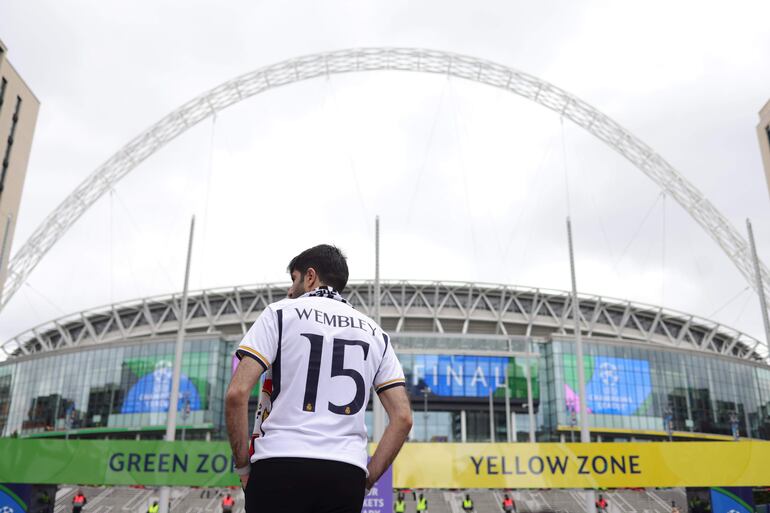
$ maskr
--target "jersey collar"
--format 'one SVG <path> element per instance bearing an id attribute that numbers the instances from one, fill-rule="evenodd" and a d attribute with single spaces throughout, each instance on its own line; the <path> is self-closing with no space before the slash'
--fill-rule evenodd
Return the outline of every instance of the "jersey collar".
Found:
<path id="1" fill-rule="evenodd" d="M 350 303 L 338 292 L 333 288 L 326 286 L 321 286 L 313 290 L 305 293 L 301 297 L 324 297 L 336 300 L 349 305 Z"/>

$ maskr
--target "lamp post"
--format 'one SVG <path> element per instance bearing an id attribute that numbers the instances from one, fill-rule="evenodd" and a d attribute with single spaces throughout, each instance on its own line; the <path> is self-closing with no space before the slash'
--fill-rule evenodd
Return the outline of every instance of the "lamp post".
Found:
<path id="1" fill-rule="evenodd" d="M 671 407 L 667 406 L 663 413 L 663 417 L 664 429 L 667 435 L 669 441 L 673 441 L 673 413 Z"/>
<path id="2" fill-rule="evenodd" d="M 182 435 L 181 437 L 182 441 L 185 441 L 185 437 L 187 420 L 189 418 L 191 410 L 190 403 L 189 393 L 185 391 L 184 398 L 184 405 L 182 411 L 182 417 L 183 421 L 182 430 Z"/>
<path id="3" fill-rule="evenodd" d="M 424 441 L 427 442 L 428 440 L 428 405 L 427 407 L 428 396 L 431 392 L 430 386 L 425 385 L 422 390 L 424 398 L 424 416 L 423 414 L 424 420 Z"/>
<path id="4" fill-rule="evenodd" d="M 65 415 L 65 440 L 69 440 L 69 433 L 71 429 L 72 425 L 73 416 L 74 408 L 74 403 L 67 408 Z"/>
<path id="5" fill-rule="evenodd" d="M 734 440 L 737 441 L 739 440 L 739 425 L 737 413 L 735 411 L 731 411 L 729 416 L 729 420 L 731 428 L 732 435 Z"/>

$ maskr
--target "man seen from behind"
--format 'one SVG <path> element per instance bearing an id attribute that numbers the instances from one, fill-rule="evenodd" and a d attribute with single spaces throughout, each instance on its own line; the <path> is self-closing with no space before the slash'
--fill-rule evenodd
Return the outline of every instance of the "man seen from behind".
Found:
<path id="1" fill-rule="evenodd" d="M 349 280 L 347 262 L 340 250 L 331 245 L 320 245 L 304 251 L 290 261 L 288 268 L 292 281 L 287 298 L 268 305 L 244 337 L 236 352 L 240 362 L 227 389 L 225 409 L 228 432 L 236 467 L 244 488 L 246 513 L 277 511 L 284 513 L 359 513 L 366 493 L 394 460 L 412 427 L 412 416 L 403 373 L 387 334 L 370 318 L 354 309 L 341 294 Z M 260 426 L 263 435 L 253 440 L 253 454 L 249 458 L 248 401 L 252 390 L 264 372 L 270 369 L 272 376 L 271 410 Z M 389 423 L 371 459 L 367 465 L 367 438 L 364 413 L 373 386 L 388 415 Z"/>

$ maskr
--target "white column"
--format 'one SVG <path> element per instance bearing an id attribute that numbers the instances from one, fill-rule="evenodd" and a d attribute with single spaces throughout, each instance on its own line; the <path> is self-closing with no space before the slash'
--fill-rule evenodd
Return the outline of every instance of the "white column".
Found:
<path id="1" fill-rule="evenodd" d="M 177 410 L 177 405 L 179 398 L 179 388 L 186 321 L 189 278 L 195 221 L 194 215 L 190 227 L 189 239 L 183 291 L 180 305 L 179 322 L 175 351 L 175 357 L 172 378 L 172 385 L 167 416 L 166 434 L 165 439 L 168 441 L 175 441 Z M 159 513 L 168 513 L 170 496 L 170 488 L 165 486 L 160 489 Z"/>
<path id="2" fill-rule="evenodd" d="M 490 435 L 490 440 L 492 443 L 496 443 L 495 430 L 494 407 L 493 398 L 493 393 L 494 393 L 492 388 L 490 388 L 489 397 L 489 413 Z"/>
<path id="3" fill-rule="evenodd" d="M 529 442 L 532 443 L 536 442 L 536 421 L 534 413 L 534 407 L 532 385 L 531 378 L 529 350 L 530 352 L 530 342 L 528 339 L 527 344 L 527 356 L 525 362 L 525 373 L 527 388 L 527 404 L 528 412 L 529 434 Z"/>
<path id="4" fill-rule="evenodd" d="M 578 372 L 579 402 L 579 419 L 581 431 L 580 439 L 581 443 L 586 443 L 590 442 L 590 438 L 585 387 L 585 374 L 582 343 L 582 335 L 580 327 L 580 317 L 579 302 L 577 292 L 571 222 L 568 216 L 567 223 L 568 245 L 572 287 L 573 315 L 575 323 L 575 332 L 576 364 Z M 593 511 L 595 498 L 593 490 L 584 490 L 584 502 L 587 513 Z"/>
<path id="5" fill-rule="evenodd" d="M 374 298 L 373 305 L 375 321 L 379 326 L 381 322 L 380 307 L 380 266 L 379 251 L 380 247 L 379 240 L 379 216 L 375 217 L 375 267 Z M 373 417 L 373 441 L 379 442 L 385 430 L 385 413 L 384 408 L 376 392 L 373 391 L 372 409 Z"/>
<path id="6" fill-rule="evenodd" d="M 511 398 L 510 395 L 509 382 L 508 363 L 506 360 L 505 373 L 505 404 L 506 426 L 506 434 L 507 442 L 510 443 L 512 442 L 511 424 L 511 407 L 510 402 Z"/>

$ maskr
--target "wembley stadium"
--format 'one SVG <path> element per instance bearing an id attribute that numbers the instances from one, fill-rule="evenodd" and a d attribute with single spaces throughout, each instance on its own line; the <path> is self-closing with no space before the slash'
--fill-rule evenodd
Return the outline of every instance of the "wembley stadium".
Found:
<path id="1" fill-rule="evenodd" d="M 389 332 L 405 371 L 415 414 L 410 440 L 439 442 L 570 441 L 576 432 L 577 378 L 570 292 L 503 285 L 447 282 L 383 281 L 379 307 L 383 328 Z M 596 296 L 579 296 L 591 438 L 597 441 L 625 441 L 650 439 L 703 440 L 732 439 L 734 427 L 741 438 L 770 439 L 770 369 L 756 339 L 706 319 L 659 307 Z M 119 303 L 59 318 L 29 330 L 2 344 L 7 359 L 0 364 L 0 432 L 2 436 L 161 439 L 164 432 L 171 385 L 171 372 L 181 296 L 169 295 Z M 276 284 L 195 291 L 190 294 L 180 390 L 180 427 L 187 439 L 225 439 L 223 397 L 232 372 L 234 347 L 267 304 L 285 297 L 287 287 Z M 374 315 L 374 281 L 351 282 L 344 294 L 357 310 Z M 371 432 L 371 410 L 366 417 Z M 250 407 L 256 408 L 256 390 Z"/>

